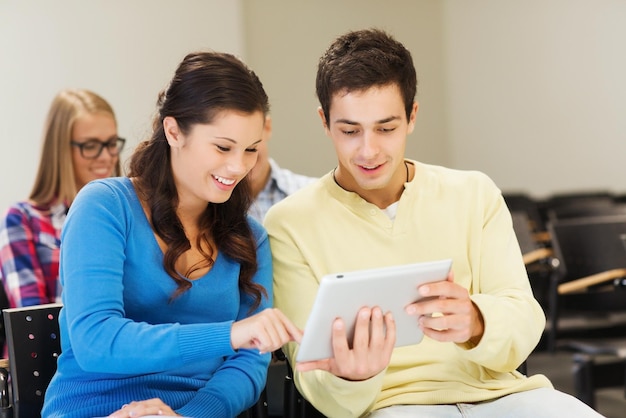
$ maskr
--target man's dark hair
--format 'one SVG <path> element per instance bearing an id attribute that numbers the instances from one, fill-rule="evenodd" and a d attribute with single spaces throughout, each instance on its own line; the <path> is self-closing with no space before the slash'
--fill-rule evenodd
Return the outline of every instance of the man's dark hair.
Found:
<path id="1" fill-rule="evenodd" d="M 334 95 L 340 92 L 362 91 L 375 86 L 380 87 L 396 83 L 403 97 L 407 119 L 409 119 L 415 98 L 417 86 L 416 72 L 410 52 L 399 42 L 390 35 L 380 29 L 367 29 L 348 32 L 335 40 L 319 60 L 316 82 L 316 93 L 326 119 L 329 123 L 330 104 Z"/>

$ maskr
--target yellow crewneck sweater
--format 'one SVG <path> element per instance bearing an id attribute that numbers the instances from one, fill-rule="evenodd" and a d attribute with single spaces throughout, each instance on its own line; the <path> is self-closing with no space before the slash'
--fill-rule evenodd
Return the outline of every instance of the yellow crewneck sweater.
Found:
<path id="1" fill-rule="evenodd" d="M 483 316 L 485 324 L 484 335 L 477 346 L 438 342 L 427 337 L 419 344 L 395 349 L 389 367 L 378 375 L 361 382 L 346 381 L 322 370 L 295 374 L 297 388 L 319 411 L 332 418 L 359 417 L 374 409 L 397 404 L 447 404 L 488 400 L 512 393 L 552 385 L 544 375 L 526 377 L 515 371 L 537 345 L 545 324 L 545 315 L 533 296 L 509 212 L 499 190 L 488 177 L 479 172 L 454 170 L 406 160 L 416 168 L 413 180 L 405 184 L 394 222 L 381 210 L 354 193 L 343 190 L 334 181 L 331 173 L 272 207 L 265 218 L 273 255 L 275 305 L 300 327 L 304 328 L 322 275 L 334 272 L 452 258 L 455 281 L 467 289 Z M 295 364 L 296 344 L 290 344 L 285 348 L 291 364 Z"/>

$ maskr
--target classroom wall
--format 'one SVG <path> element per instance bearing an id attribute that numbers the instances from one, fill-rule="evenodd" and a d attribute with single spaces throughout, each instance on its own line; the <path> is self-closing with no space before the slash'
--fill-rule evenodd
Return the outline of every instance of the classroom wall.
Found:
<path id="1" fill-rule="evenodd" d="M 443 15 L 443 3 L 438 0 L 395 0 L 384 3 L 377 0 L 317 0 L 313 2 L 299 1 L 266 0 L 262 1 L 244 1 L 246 53 L 249 62 L 263 81 L 271 100 L 274 132 L 269 151 L 281 165 L 296 171 L 315 176 L 328 172 L 337 164 L 331 140 L 325 136 L 317 110 L 319 105 L 315 93 L 315 79 L 318 60 L 336 36 L 350 30 L 374 26 L 387 31 L 403 42 L 412 53 L 418 75 L 418 88 L 417 99 L 420 104 L 415 130 L 407 142 L 407 156 L 429 162 L 446 165 L 450 160 L 447 140 L 448 114 L 444 106 Z"/>
<path id="2" fill-rule="evenodd" d="M 388 30 L 412 50 L 418 73 L 420 110 L 415 131 L 408 142 L 406 155 L 424 161 L 459 168 L 485 171 L 505 191 L 524 191 L 539 198 L 555 193 L 599 189 L 626 193 L 626 23 L 626 3 L 622 0 L 538 0 L 516 1 L 486 0 L 395 0 L 385 3 L 374 0 L 295 2 L 265 0 L 244 2 L 247 55 L 251 64 L 260 72 L 271 96 L 277 121 L 271 148 L 273 154 L 284 166 L 313 175 L 326 172 L 336 164 L 330 142 L 325 137 L 315 111 L 314 79 L 317 59 L 335 36 L 348 30 L 374 26 Z"/>
<path id="3" fill-rule="evenodd" d="M 39 158 L 41 129 L 49 103 L 58 89 L 70 87 L 88 87 L 108 98 L 118 113 L 120 135 L 129 138 L 123 159 L 148 132 L 158 90 L 163 88 L 183 55 L 191 50 L 211 48 L 239 54 L 259 74 L 270 96 L 275 129 L 269 149 L 281 165 L 311 175 L 322 175 L 335 165 L 334 152 L 318 121 L 314 82 L 317 60 L 334 37 L 350 29 L 375 26 L 389 31 L 411 49 L 418 69 L 420 110 L 415 131 L 408 140 L 407 156 L 428 162 L 487 172 L 503 190 L 524 190 L 540 197 L 556 192 L 583 189 L 606 189 L 625 193 L 626 109 L 626 4 L 623 0 L 535 0 L 504 2 L 497 0 L 391 0 L 296 1 L 270 0 L 131 0 L 55 0 L 0 0 L 0 209 L 28 195 Z"/>
<path id="4" fill-rule="evenodd" d="M 626 24 L 626 3 L 622 0 L 531 0 L 520 2 L 493 0 L 396 0 L 384 3 L 374 0 L 291 2 L 268 0 L 262 2 L 245 2 L 247 57 L 262 76 L 273 100 L 276 125 L 271 151 L 284 166 L 314 175 L 328 171 L 335 163 L 333 151 L 323 132 L 315 111 L 317 104 L 314 94 L 315 67 L 317 59 L 335 36 L 348 30 L 376 26 L 389 31 L 412 50 L 418 71 L 420 109 L 416 128 L 407 145 L 407 155 L 423 161 L 464 169 L 482 170 L 491 176 L 504 191 L 524 191 L 539 198 L 555 193 L 598 189 L 626 193 Z"/>
<path id="5" fill-rule="evenodd" d="M 128 138 L 122 158 L 125 162 L 135 145 L 148 135 L 158 93 L 170 79 L 176 67 L 186 53 L 199 49 L 215 49 L 242 55 L 244 48 L 241 0 L 187 0 L 180 2 L 169 0 L 54 0 L 0 0 L 0 166 L 0 213 L 14 201 L 27 199 L 37 169 L 43 124 L 51 101 L 59 90 L 69 87 L 89 88 L 100 94 L 111 103 L 117 114 L 119 135 Z"/>
<path id="6" fill-rule="evenodd" d="M 509 1 L 487 0 L 457 1 L 444 1 L 444 30 L 445 108 L 448 114 L 447 139 L 451 165 L 460 168 L 479 169 L 488 173 L 502 189 L 525 190 L 539 196 L 574 190 L 606 189 L 618 193 L 626 193 L 626 2 L 622 0 L 541 0 Z"/>

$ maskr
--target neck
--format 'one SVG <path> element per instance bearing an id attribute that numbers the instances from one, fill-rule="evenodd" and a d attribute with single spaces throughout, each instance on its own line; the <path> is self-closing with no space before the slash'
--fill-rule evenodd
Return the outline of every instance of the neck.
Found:
<path id="1" fill-rule="evenodd" d="M 410 169 L 408 163 L 404 160 L 404 169 L 398 169 L 389 183 L 384 187 L 376 189 L 362 189 L 351 176 L 345 177 L 345 173 L 340 170 L 334 169 L 332 174 L 335 182 L 338 186 L 347 191 L 357 193 L 361 198 L 383 210 L 399 200 L 404 190 L 404 184 L 410 181 Z"/>

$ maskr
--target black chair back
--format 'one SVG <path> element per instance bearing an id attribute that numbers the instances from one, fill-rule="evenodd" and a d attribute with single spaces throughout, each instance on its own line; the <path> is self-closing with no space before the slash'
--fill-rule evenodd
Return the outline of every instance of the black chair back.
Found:
<path id="1" fill-rule="evenodd" d="M 557 339 L 562 330 L 561 323 L 563 319 L 572 318 L 577 315 L 585 320 L 580 331 L 592 335 L 597 329 L 601 330 L 599 336 L 605 338 L 612 327 L 626 325 L 622 323 L 612 323 L 611 318 L 616 313 L 621 313 L 626 317 L 626 288 L 620 285 L 622 277 L 603 273 L 616 272 L 621 275 L 620 270 L 626 268 L 626 251 L 622 238 L 626 231 L 626 216 L 612 216 L 569 219 L 550 222 L 548 226 L 555 256 L 559 263 L 551 279 L 549 309 L 548 347 L 552 350 L 556 349 Z M 576 291 L 565 293 L 561 290 L 565 285 L 587 280 L 593 276 L 597 277 L 605 275 L 606 280 L 590 281 L 590 285 Z M 587 325 L 591 326 L 594 322 L 598 326 L 586 329 Z"/>
<path id="2" fill-rule="evenodd" d="M 13 418 L 40 418 L 46 389 L 57 368 L 57 359 L 61 351 L 58 315 L 62 305 L 57 303 L 29 307 L 5 309 L 3 313 L 9 357 L 9 369 L 12 393 Z"/>

